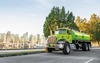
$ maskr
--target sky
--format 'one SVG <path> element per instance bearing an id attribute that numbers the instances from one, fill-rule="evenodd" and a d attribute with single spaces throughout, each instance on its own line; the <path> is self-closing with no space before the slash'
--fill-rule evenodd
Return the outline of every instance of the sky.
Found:
<path id="1" fill-rule="evenodd" d="M 89 19 L 90 18 L 90 14 L 91 15 L 94 13 L 98 15 L 100 15 L 100 3 L 99 5 L 100 0 L 0 0 L 0 33 L 7 33 L 7 31 L 11 31 L 11 33 L 22 35 L 23 34 L 26 32 L 29 32 L 27 33 L 35 35 L 38 34 L 43 35 L 43 25 L 45 21 L 46 15 L 47 17 L 54 5 L 55 6 L 60 7 L 60 9 L 63 5 L 64 6 L 67 13 L 68 10 L 73 12 L 74 16 L 80 16 L 81 18 L 85 18 Z"/>

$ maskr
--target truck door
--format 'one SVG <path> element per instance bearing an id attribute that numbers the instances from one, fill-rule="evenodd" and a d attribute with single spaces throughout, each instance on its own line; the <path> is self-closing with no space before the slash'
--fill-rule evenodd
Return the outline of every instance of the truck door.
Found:
<path id="1" fill-rule="evenodd" d="M 67 39 L 69 43 L 72 43 L 72 30 L 70 29 L 71 30 L 67 30 Z"/>

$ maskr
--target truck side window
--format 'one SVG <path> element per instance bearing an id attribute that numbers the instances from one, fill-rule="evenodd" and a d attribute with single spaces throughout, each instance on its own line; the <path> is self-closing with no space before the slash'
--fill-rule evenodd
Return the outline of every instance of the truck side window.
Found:
<path id="1" fill-rule="evenodd" d="M 70 34 L 72 33 L 72 30 L 67 30 L 67 33 Z"/>
<path id="2" fill-rule="evenodd" d="M 67 30 L 68 35 L 69 34 L 69 30 Z"/>
<path id="3" fill-rule="evenodd" d="M 60 34 L 66 33 L 66 29 L 60 29 L 59 31 L 59 35 Z"/>
<path id="4" fill-rule="evenodd" d="M 72 32 L 71 28 L 69 31 L 70 35 Z"/>

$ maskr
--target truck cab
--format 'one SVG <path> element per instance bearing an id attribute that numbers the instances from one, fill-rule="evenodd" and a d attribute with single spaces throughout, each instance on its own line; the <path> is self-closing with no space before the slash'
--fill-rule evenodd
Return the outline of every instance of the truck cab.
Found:
<path id="1" fill-rule="evenodd" d="M 59 29 L 55 31 L 55 35 L 53 35 L 57 37 L 57 42 L 59 42 L 61 40 L 65 40 L 69 42 L 69 43 L 73 42 L 70 40 L 72 40 L 72 36 L 71 33 L 72 33 L 71 29 L 66 28 L 63 28 Z"/>

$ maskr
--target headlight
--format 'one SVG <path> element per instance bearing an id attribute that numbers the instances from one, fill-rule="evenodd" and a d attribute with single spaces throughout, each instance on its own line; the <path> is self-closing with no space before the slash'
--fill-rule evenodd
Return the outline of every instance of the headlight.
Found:
<path id="1" fill-rule="evenodd" d="M 60 48 L 63 48 L 63 44 L 58 44 L 59 49 Z"/>

